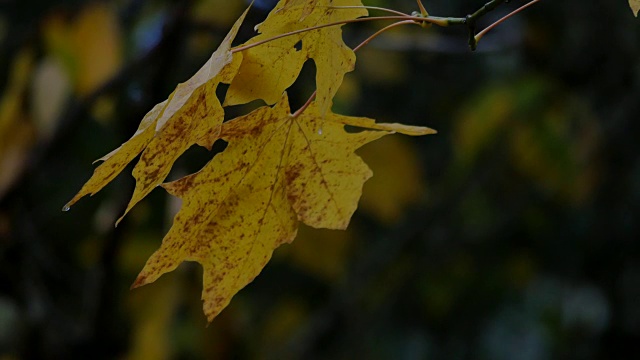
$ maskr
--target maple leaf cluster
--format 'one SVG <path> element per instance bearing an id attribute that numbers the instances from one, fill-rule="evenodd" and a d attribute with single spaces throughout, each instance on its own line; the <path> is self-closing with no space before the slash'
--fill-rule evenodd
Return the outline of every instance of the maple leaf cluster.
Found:
<path id="1" fill-rule="evenodd" d="M 259 34 L 235 50 L 231 45 L 247 12 L 238 19 L 219 47 L 199 71 L 187 81 L 178 85 L 171 95 L 148 112 L 132 137 L 118 148 L 100 159 L 103 163 L 95 169 L 94 174 L 65 207 L 66 210 L 85 195 L 93 195 L 114 179 L 136 156 L 141 156 L 133 171 L 136 187 L 124 214 L 158 186 L 182 200 L 182 206 L 158 250 L 150 257 L 132 287 L 138 287 L 152 282 L 184 261 L 198 261 L 204 269 L 202 298 L 206 317 L 210 321 L 226 307 L 233 296 L 257 276 L 269 260 L 275 247 L 295 239 L 299 222 L 318 228 L 345 229 L 357 206 L 364 182 L 372 176 L 371 169 L 353 152 L 365 144 L 395 132 L 411 135 L 435 134 L 432 129 L 398 124 L 379 124 L 371 119 L 339 115 L 331 112 L 332 100 L 346 73 L 354 69 L 355 53 L 343 42 L 340 25 L 304 30 L 318 25 L 351 20 L 368 15 L 359 0 L 281 0 L 264 22 L 257 27 Z M 210 149 L 219 138 L 229 143 L 227 148 L 217 155 L 198 172 L 169 183 L 163 183 L 175 161 L 194 144 Z M 317 95 L 308 106 L 292 115 L 285 92 L 297 78 L 304 63 L 310 59 L 315 62 Z M 267 104 L 246 115 L 224 122 L 224 106 L 248 103 L 260 98 Z M 216 97 L 216 89 L 220 83 L 230 84 L 223 103 Z M 346 132 L 345 125 L 361 128 L 361 132 Z"/>

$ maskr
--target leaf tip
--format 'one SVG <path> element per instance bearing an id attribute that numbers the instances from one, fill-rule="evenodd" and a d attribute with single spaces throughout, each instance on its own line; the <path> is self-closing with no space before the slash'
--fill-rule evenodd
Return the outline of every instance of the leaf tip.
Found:
<path id="1" fill-rule="evenodd" d="M 62 207 L 61 211 L 66 212 L 68 212 L 71 208 L 84 194 L 78 193 L 68 202 Z"/>
<path id="2" fill-rule="evenodd" d="M 130 290 L 132 290 L 147 284 L 147 276 L 142 274 L 138 276 L 134 282 L 130 287 Z"/>
<path id="3" fill-rule="evenodd" d="M 402 128 L 400 128 L 396 129 L 396 132 L 402 134 L 412 136 L 420 136 L 438 134 L 437 130 L 428 127 L 414 126 L 404 126 L 403 124 Z"/>
<path id="4" fill-rule="evenodd" d="M 123 214 L 117 219 L 115 223 L 115 226 L 116 228 L 123 219 L 129 212 L 137 202 L 136 200 L 135 203 L 133 198 L 132 198 L 129 203 Z"/>

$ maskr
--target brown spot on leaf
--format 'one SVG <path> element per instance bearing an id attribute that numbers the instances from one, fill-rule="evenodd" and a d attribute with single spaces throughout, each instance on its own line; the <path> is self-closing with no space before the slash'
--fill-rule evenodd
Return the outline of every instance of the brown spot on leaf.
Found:
<path id="1" fill-rule="evenodd" d="M 299 163 L 296 163 L 295 165 L 288 167 L 285 171 L 285 175 L 286 183 L 288 184 L 292 184 L 300 175 L 303 165 Z"/>

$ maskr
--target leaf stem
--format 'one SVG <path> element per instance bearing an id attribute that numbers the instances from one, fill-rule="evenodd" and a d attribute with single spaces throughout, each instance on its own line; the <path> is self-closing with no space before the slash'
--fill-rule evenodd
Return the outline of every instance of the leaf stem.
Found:
<path id="1" fill-rule="evenodd" d="M 508 14 L 498 20 L 475 35 L 474 38 L 475 43 L 476 43 L 488 32 L 492 29 L 512 16 L 518 13 L 532 5 L 540 1 L 541 0 L 533 0 L 520 7 Z"/>
<path id="2" fill-rule="evenodd" d="M 417 0 L 417 4 L 419 9 L 420 14 L 425 17 L 429 15 L 427 11 L 421 1 L 422 0 Z"/>
<path id="3" fill-rule="evenodd" d="M 358 50 L 362 47 L 366 45 L 371 41 L 384 32 L 398 26 L 409 24 L 415 24 L 420 25 L 414 20 L 405 20 L 403 21 L 399 21 L 389 25 L 377 31 L 355 47 L 353 49 L 354 52 Z"/>
<path id="4" fill-rule="evenodd" d="M 317 94 L 317 90 L 313 92 L 309 98 L 302 107 L 300 107 L 297 111 L 290 115 L 292 118 L 296 118 L 300 116 L 311 104 L 315 98 Z"/>
<path id="5" fill-rule="evenodd" d="M 411 16 L 402 14 L 402 16 L 390 16 L 368 17 L 353 19 L 328 23 L 297 30 L 274 36 L 273 37 L 252 43 L 236 47 L 231 49 L 231 53 L 234 53 L 247 50 L 254 47 L 282 38 L 306 32 L 328 27 L 360 22 L 384 20 L 410 20 L 415 23 L 420 24 L 424 22 L 432 23 L 441 26 L 447 26 L 449 19 L 447 18 L 429 17 Z"/>
<path id="6" fill-rule="evenodd" d="M 361 9 L 376 10 L 394 14 L 402 16 L 409 16 L 408 14 L 395 10 L 381 7 L 371 6 L 328 6 L 328 8 L 333 9 Z"/>

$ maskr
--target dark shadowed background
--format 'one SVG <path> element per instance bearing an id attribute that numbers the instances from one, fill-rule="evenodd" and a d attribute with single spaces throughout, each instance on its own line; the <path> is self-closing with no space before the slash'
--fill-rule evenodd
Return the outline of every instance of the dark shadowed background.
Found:
<path id="1" fill-rule="evenodd" d="M 214 359 L 620 359 L 637 352 L 640 334 L 640 19 L 634 18 L 626 0 L 587 2 L 581 0 L 543 1 L 499 26 L 483 38 L 474 54 L 467 49 L 465 29 L 405 27 L 385 34 L 358 52 L 356 70 L 348 75 L 334 102 L 335 112 L 432 127 L 440 133 L 420 138 L 391 135 L 358 151 L 376 174 L 365 186 L 363 198 L 347 232 L 302 228 L 293 244 L 281 247 L 259 277 L 236 296 L 226 310 L 208 326 L 200 308 L 201 267 L 189 262 L 150 285 L 129 292 L 129 287 L 170 226 L 178 203 L 158 188 L 114 228 L 133 190 L 132 166 L 96 196 L 79 201 L 68 214 L 60 210 L 90 176 L 96 160 L 132 136 L 144 114 L 204 63 L 247 4 L 241 0 L 134 0 L 100 1 L 0 0 L 0 359 L 45 358 Z M 483 1 L 424 0 L 426 8 L 435 16 L 463 16 L 479 8 Z M 178 161 L 169 179 L 196 171 L 225 145 L 217 144 L 213 152 L 193 147 Z M 290 93 L 293 108 L 302 105 L 313 89 L 314 66 L 309 64 Z M 345 41 L 353 47 L 387 22 L 346 25 Z M 274 2 L 260 0 L 250 14 L 238 40 L 246 40 Z M 418 10 L 413 0 L 371 0 L 364 3 L 409 12 Z M 480 21 L 483 26 L 525 3 L 514 0 Z M 229 109 L 229 118 L 243 110 Z"/>

